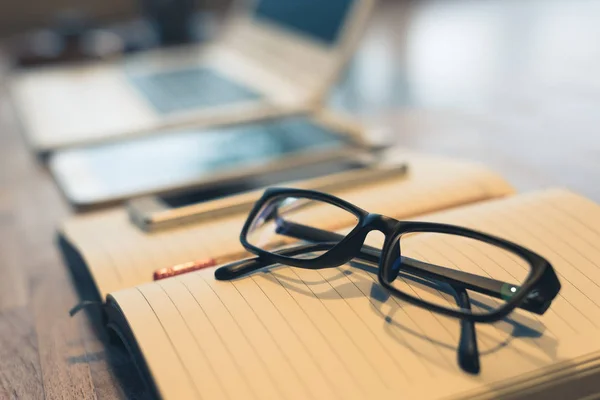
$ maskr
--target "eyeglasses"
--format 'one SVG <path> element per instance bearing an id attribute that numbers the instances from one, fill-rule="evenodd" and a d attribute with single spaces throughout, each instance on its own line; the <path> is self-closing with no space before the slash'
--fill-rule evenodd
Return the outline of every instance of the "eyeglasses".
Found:
<path id="1" fill-rule="evenodd" d="M 542 257 L 519 245 L 484 233 L 453 225 L 421 222 L 403 221 L 368 212 L 334 196 L 314 191 L 280 188 L 272 188 L 265 191 L 250 213 L 241 233 L 240 240 L 244 247 L 258 257 L 221 267 L 214 272 L 217 280 L 231 280 L 275 264 L 281 264 L 308 269 L 318 269 L 338 267 L 354 259 L 377 265 L 378 282 L 393 296 L 420 307 L 461 320 L 461 338 L 459 346 L 459 363 L 466 372 L 476 373 L 480 370 L 474 323 L 490 323 L 503 319 L 517 307 L 538 314 L 543 314 L 560 291 L 560 283 L 550 263 Z M 386 236 L 381 250 L 364 244 L 367 236 L 371 231 L 380 231 Z M 351 229 L 345 236 L 332 231 L 332 227 Z M 303 243 L 282 248 L 295 240 Z"/>

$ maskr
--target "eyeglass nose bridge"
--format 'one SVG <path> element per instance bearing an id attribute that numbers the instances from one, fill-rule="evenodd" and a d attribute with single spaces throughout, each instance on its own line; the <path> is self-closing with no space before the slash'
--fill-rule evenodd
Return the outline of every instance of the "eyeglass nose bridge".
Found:
<path id="1" fill-rule="evenodd" d="M 399 263 L 394 263 L 398 268 L 386 267 L 386 260 L 400 260 L 401 256 L 399 246 L 392 246 L 392 240 L 401 223 L 397 220 L 389 217 L 378 214 L 369 214 L 365 219 L 363 223 L 364 230 L 361 233 L 361 235 L 363 242 L 368 234 L 373 231 L 378 231 L 384 234 L 385 239 L 379 264 L 379 277 L 387 282 L 393 282 L 398 275 L 399 271 Z"/>
<path id="2" fill-rule="evenodd" d="M 395 231 L 399 223 L 399 221 L 395 219 L 378 214 L 368 214 L 364 221 L 363 226 L 367 232 L 376 231 L 383 233 L 386 238 L 390 237 Z"/>

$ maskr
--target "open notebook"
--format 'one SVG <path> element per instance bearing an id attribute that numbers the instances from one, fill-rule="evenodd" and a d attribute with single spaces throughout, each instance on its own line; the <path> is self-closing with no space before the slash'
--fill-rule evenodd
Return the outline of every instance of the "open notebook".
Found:
<path id="1" fill-rule="evenodd" d="M 555 268 L 563 288 L 547 313 L 541 317 L 520 310 L 495 325 L 477 324 L 477 331 L 482 363 L 482 374 L 473 377 L 461 371 L 455 363 L 460 323 L 384 295 L 372 269 L 346 265 L 332 270 L 311 271 L 282 267 L 231 282 L 216 282 L 213 268 L 151 283 L 153 269 L 196 258 L 231 254 L 233 258 L 244 255 L 237 238 L 244 216 L 148 235 L 129 226 L 123 211 L 112 211 L 71 219 L 61 229 L 61 244 L 72 269 L 87 268 L 101 297 L 107 296 L 108 323 L 127 344 L 144 378 L 158 396 L 166 399 L 277 398 L 319 399 L 384 398 L 476 398 L 529 396 L 533 390 L 546 399 L 556 383 L 596 371 L 600 354 L 600 290 L 600 206 L 567 191 L 555 190 L 510 197 L 511 188 L 500 177 L 473 165 L 423 157 L 411 157 L 411 175 L 404 180 L 359 188 L 338 194 L 368 210 L 402 218 L 420 215 L 418 219 L 457 224 L 488 232 L 522 244 L 547 258 Z M 473 271 L 508 275 L 515 266 L 508 264 L 498 271 L 498 264 L 483 254 L 469 254 L 469 248 L 445 248 L 441 253 L 448 263 L 458 263 Z M 437 245 L 416 240 L 411 245 L 425 254 Z"/>

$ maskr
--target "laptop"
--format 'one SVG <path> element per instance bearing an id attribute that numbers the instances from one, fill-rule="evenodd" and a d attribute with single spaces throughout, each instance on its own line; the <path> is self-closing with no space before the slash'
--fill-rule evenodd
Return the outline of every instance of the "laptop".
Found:
<path id="1" fill-rule="evenodd" d="M 375 0 L 254 0 L 236 6 L 227 19 L 222 33 L 217 40 L 208 44 L 155 50 L 125 57 L 119 60 L 43 68 L 15 73 L 10 82 L 12 98 L 28 142 L 36 153 L 43 154 L 62 148 L 121 139 L 132 136 L 149 134 L 169 128 L 191 126 L 195 128 L 237 123 L 308 112 L 317 108 L 356 47 Z"/>

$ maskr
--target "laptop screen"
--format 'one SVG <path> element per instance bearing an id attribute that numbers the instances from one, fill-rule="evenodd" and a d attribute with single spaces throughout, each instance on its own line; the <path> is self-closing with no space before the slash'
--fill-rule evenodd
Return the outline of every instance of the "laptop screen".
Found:
<path id="1" fill-rule="evenodd" d="M 322 41 L 330 45 L 335 43 L 344 26 L 345 21 L 349 14 L 353 3 L 359 0 L 259 0 L 255 12 L 257 18 L 265 19 L 289 29 L 297 31 L 316 40 Z"/>

